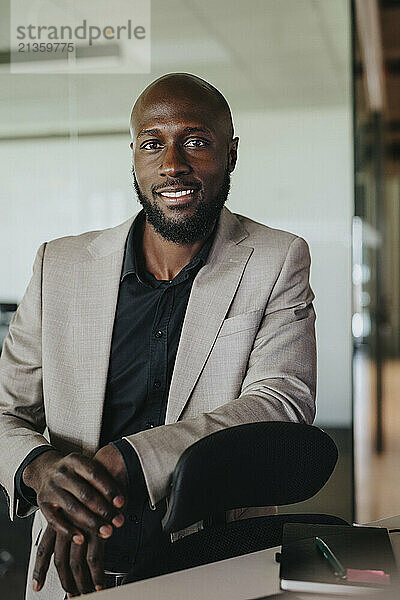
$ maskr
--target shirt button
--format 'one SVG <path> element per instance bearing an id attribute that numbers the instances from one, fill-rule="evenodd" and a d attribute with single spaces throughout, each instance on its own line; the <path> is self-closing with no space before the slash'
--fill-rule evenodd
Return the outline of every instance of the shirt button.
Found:
<path id="1" fill-rule="evenodd" d="M 160 330 L 156 332 L 155 335 L 156 338 L 161 338 L 163 336 L 163 332 Z"/>
<path id="2" fill-rule="evenodd" d="M 153 384 L 154 388 L 158 388 L 157 389 L 161 387 L 161 381 L 157 379 L 156 379 Z"/>
<path id="3" fill-rule="evenodd" d="M 136 524 L 140 523 L 139 522 L 138 518 L 136 514 L 129 516 L 129 520 L 135 523 Z"/>

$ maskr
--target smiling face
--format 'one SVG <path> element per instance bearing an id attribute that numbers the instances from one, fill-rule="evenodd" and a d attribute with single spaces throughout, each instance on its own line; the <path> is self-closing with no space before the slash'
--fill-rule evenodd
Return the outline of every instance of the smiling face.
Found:
<path id="1" fill-rule="evenodd" d="M 230 175 L 236 164 L 238 138 L 232 139 L 233 131 L 229 108 L 221 95 L 211 86 L 199 78 L 183 74 L 164 76 L 148 87 L 139 98 L 132 113 L 133 159 L 134 182 L 138 197 L 146 213 L 147 220 L 159 234 L 168 240 L 180 244 L 190 244 L 204 238 L 211 229 L 229 194 Z"/>

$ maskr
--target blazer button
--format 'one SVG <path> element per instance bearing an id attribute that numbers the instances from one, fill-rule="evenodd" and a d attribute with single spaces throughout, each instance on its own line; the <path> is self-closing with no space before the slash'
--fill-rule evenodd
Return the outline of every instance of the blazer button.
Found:
<path id="1" fill-rule="evenodd" d="M 158 388 L 157 389 L 161 387 L 161 381 L 157 379 L 156 379 L 153 384 L 154 388 Z"/>
<path id="2" fill-rule="evenodd" d="M 163 336 L 163 332 L 160 330 L 156 332 L 155 335 L 156 338 L 161 338 Z"/>

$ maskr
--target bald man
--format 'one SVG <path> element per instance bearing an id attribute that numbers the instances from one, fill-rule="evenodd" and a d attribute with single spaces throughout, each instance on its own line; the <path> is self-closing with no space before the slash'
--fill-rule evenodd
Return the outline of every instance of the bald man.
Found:
<path id="1" fill-rule="evenodd" d="M 312 422 L 314 417 L 316 363 L 313 298 L 309 283 L 310 256 L 305 241 L 290 233 L 272 229 L 229 211 L 224 205 L 230 190 L 230 176 L 236 165 L 239 139 L 235 137 L 229 106 L 220 92 L 206 81 L 192 75 L 178 73 L 162 76 L 147 87 L 136 101 L 131 116 L 134 185 L 142 210 L 124 223 L 113 228 L 46 242 L 38 250 L 31 280 L 5 340 L 0 366 L 0 479 L 8 494 L 11 518 L 35 513 L 27 591 L 27 599 L 56 600 L 114 585 L 142 552 L 158 544 L 169 482 L 178 459 L 187 447 L 214 431 L 244 423 L 269 420 Z M 227 518 L 269 513 L 265 510 L 231 511 Z"/>

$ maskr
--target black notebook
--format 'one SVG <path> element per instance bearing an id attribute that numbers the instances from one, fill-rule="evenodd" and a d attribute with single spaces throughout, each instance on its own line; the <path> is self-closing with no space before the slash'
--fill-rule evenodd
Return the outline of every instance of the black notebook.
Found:
<path id="1" fill-rule="evenodd" d="M 349 526 L 288 523 L 284 525 L 280 569 L 281 589 L 296 592 L 311 592 L 348 595 L 364 593 L 369 589 L 374 590 L 390 589 L 398 583 L 396 565 L 387 529 L 381 528 Z M 334 556 L 333 560 L 329 553 L 329 560 L 318 547 L 316 538 L 322 540 Z M 338 570 L 334 561 L 335 557 L 340 565 Z M 344 572 L 338 571 L 342 567 Z"/>

